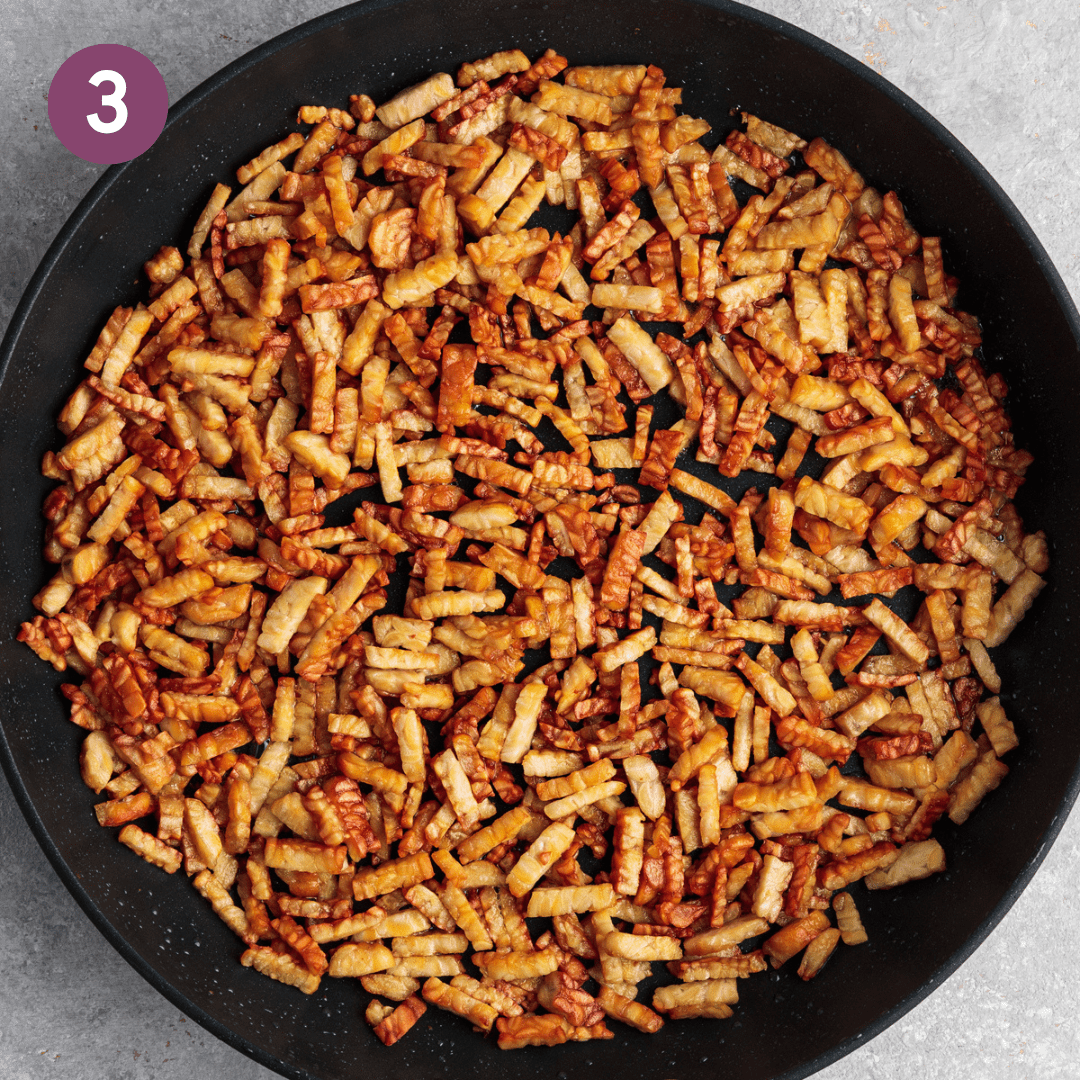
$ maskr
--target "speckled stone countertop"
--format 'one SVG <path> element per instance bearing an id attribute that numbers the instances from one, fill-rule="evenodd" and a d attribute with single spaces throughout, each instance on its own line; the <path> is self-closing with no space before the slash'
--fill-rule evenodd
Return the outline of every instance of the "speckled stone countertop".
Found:
<path id="1" fill-rule="evenodd" d="M 751 0 L 748 6 L 787 20 L 871 66 L 927 109 L 966 145 L 1004 188 L 1040 238 L 1074 299 L 1080 301 L 1080 8 L 1076 0 L 876 0 Z M 21 816 L 5 781 L 0 781 L 0 1080 L 150 1080 L 179 1080 L 226 1075 L 235 1080 L 266 1080 L 275 1075 L 205 1032 L 144 982 L 103 939 L 61 885 Z M 103 170 L 71 156 L 54 137 L 46 115 L 46 90 L 62 60 L 87 45 L 117 41 L 146 53 L 162 71 L 173 102 L 224 65 L 287 28 L 341 6 L 326 0 L 249 0 L 241 5 L 195 0 L 165 6 L 138 0 L 0 0 L 0 191 L 0 236 L 4 236 L 5 271 L 0 277 L 0 329 L 5 328 L 21 294 L 52 238 Z M 1080 814 L 1074 812 L 1027 890 L 976 953 L 928 998 L 880 1036 L 816 1075 L 819 1080 L 1072 1080 L 1080 1075 L 1080 923 L 1075 882 L 1080 843 Z"/>

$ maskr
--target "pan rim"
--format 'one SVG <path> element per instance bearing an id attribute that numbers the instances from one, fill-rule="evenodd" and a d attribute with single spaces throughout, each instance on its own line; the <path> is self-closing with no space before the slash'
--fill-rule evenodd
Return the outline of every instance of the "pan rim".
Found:
<path id="1" fill-rule="evenodd" d="M 1004 215 L 1034 259 L 1079 348 L 1080 314 L 1062 279 L 1034 231 L 1001 186 L 971 152 L 940 121 L 881 74 L 818 37 L 782 19 L 727 0 L 687 0 L 697 6 L 713 9 L 788 39 L 825 57 L 889 98 L 940 141 L 983 188 Z M 41 818 L 23 782 L 4 729 L 0 723 L 0 761 L 15 798 L 41 848 L 69 892 L 105 938 L 129 964 L 163 996 L 219 1039 L 266 1067 L 297 1080 L 320 1080 L 316 1075 L 280 1059 L 241 1036 L 196 1005 L 146 961 L 105 916 L 68 865 Z M 803 1080 L 840 1059 L 885 1030 L 931 994 L 980 947 L 1034 877 L 1068 817 L 1080 791 L 1079 763 L 1037 849 L 994 907 L 959 948 L 950 953 L 921 985 L 859 1032 L 812 1059 L 783 1073 L 775 1080 Z M 412 0 L 361 0 L 288 29 L 234 60 L 194 88 L 170 108 L 163 135 L 178 126 L 189 112 L 252 68 L 292 45 L 370 12 L 409 5 Z M 134 163 L 130 162 L 107 167 L 60 229 L 30 279 L 12 315 L 0 347 L 0 392 L 27 330 L 30 312 L 84 221 Z"/>

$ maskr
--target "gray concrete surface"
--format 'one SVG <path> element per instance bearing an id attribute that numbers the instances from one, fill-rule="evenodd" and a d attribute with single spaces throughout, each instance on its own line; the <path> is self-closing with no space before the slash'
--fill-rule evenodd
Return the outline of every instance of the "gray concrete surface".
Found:
<path id="1" fill-rule="evenodd" d="M 1080 298 L 1080 8 L 1076 0 L 754 0 L 750 6 L 790 21 L 870 65 L 928 109 L 978 157 L 1014 200 L 1043 242 L 1075 300 Z M 59 883 L 24 822 L 4 781 L 0 782 L 0 1080 L 91 1079 L 176 1080 L 227 1075 L 235 1080 L 267 1080 L 272 1074 L 197 1027 L 136 975 L 100 936 Z M 138 0 L 0 0 L 0 236 L 4 237 L 5 270 L 0 277 L 0 328 L 5 327 L 23 288 L 56 232 L 102 170 L 68 155 L 49 129 L 44 92 L 60 63 L 79 48 L 102 42 L 123 42 L 151 56 L 164 75 L 172 102 L 225 64 L 276 33 L 339 6 L 326 0 L 250 0 L 242 5 L 190 0 L 161 5 Z M 981 948 L 936 992 L 888 1031 L 818 1075 L 819 1080 L 1059 1080 L 1080 1077 L 1080 1027 L 1078 1021 L 1080 934 L 1075 882 L 1080 843 L 1080 814 L 1074 813 L 1028 890 Z"/>

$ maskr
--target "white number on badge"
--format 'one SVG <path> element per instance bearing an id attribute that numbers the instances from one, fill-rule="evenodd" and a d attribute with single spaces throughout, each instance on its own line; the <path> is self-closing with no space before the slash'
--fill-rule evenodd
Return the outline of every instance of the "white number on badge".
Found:
<path id="1" fill-rule="evenodd" d="M 101 69 L 89 78 L 89 83 L 96 87 L 107 81 L 112 85 L 112 93 L 102 94 L 101 104 L 112 109 L 115 115 L 111 120 L 103 121 L 98 113 L 88 114 L 86 118 L 90 126 L 100 134 L 112 134 L 121 130 L 126 124 L 128 117 L 128 109 L 123 99 L 127 89 L 126 82 L 121 74 L 111 69 Z"/>

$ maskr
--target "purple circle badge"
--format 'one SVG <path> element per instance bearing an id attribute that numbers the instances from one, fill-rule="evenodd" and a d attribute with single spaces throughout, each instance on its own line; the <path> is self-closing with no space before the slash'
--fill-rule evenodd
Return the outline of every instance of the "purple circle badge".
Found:
<path id="1" fill-rule="evenodd" d="M 82 49 L 63 63 L 52 80 L 48 97 L 48 114 L 54 133 L 67 149 L 80 158 L 93 163 L 112 164 L 129 161 L 149 149 L 163 129 L 168 109 L 168 93 L 164 80 L 154 63 L 137 50 L 122 45 L 102 44 Z"/>

